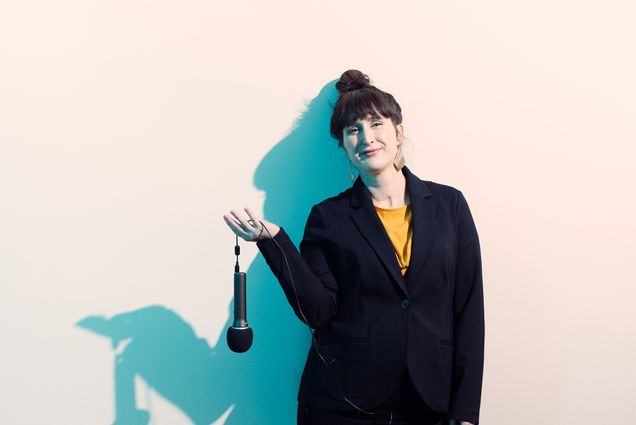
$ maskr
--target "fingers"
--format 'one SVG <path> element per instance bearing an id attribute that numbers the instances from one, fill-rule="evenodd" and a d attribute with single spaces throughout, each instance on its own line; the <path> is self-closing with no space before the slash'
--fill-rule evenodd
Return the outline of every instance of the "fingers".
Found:
<path id="1" fill-rule="evenodd" d="M 237 222 L 231 217 L 227 215 L 223 215 L 223 217 L 225 221 L 228 225 L 238 236 L 242 236 L 243 230 L 240 226 L 241 225 Z"/>
<path id="2" fill-rule="evenodd" d="M 257 217 L 253 212 L 252 210 L 246 207 L 244 209 L 247 213 L 253 226 L 257 228 L 260 228 L 260 225 L 259 221 L 260 221 Z"/>
<path id="3" fill-rule="evenodd" d="M 250 219 L 248 220 L 238 214 L 235 210 L 231 210 L 232 216 L 228 215 L 223 215 L 224 220 L 236 235 L 239 236 L 247 241 L 253 240 L 258 233 L 261 226 L 257 217 L 250 209 L 244 208 Z"/>
<path id="4" fill-rule="evenodd" d="M 248 223 L 246 219 L 233 210 L 231 212 L 232 214 L 239 222 L 244 231 L 249 232 L 253 231 L 254 226 L 252 224 Z"/>

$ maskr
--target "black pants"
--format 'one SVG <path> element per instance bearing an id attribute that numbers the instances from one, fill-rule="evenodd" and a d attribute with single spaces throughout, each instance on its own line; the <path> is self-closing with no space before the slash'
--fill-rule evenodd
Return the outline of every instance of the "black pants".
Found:
<path id="1" fill-rule="evenodd" d="M 345 411 L 317 409 L 299 403 L 297 414 L 297 425 L 364 425 L 368 424 L 415 425 L 441 425 L 445 422 L 443 413 L 434 411 L 424 404 L 413 385 L 406 371 L 401 382 L 396 391 L 388 401 L 378 409 L 374 409 L 372 415 L 356 411 Z"/>

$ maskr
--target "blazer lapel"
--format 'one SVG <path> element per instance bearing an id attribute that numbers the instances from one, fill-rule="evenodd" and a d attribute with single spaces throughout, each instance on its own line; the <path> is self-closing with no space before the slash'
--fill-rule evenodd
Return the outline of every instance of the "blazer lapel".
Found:
<path id="1" fill-rule="evenodd" d="M 411 256 L 405 278 L 407 288 L 414 288 L 425 263 L 435 235 L 436 211 L 436 206 L 431 193 L 426 184 L 417 177 L 405 166 L 403 170 L 407 183 L 407 189 L 409 193 L 411 205 L 413 233 L 412 237 Z"/>
<path id="2" fill-rule="evenodd" d="M 359 176 L 355 181 L 351 191 L 350 205 L 354 210 L 351 215 L 353 221 L 363 236 L 370 245 L 388 272 L 391 278 L 404 294 L 408 295 L 409 282 L 415 283 L 430 248 L 434 233 L 435 205 L 429 198 L 431 194 L 426 185 L 405 166 L 403 170 L 411 203 L 413 233 L 412 237 L 411 258 L 406 276 L 402 276 L 391 241 L 374 207 L 370 193 Z"/>

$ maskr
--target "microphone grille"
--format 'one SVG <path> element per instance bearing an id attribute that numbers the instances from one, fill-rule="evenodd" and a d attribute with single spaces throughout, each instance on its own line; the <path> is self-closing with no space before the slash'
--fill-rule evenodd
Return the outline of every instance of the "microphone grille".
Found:
<path id="1" fill-rule="evenodd" d="M 253 332 L 251 328 L 239 328 L 229 327 L 227 333 L 227 343 L 229 348 L 234 352 L 238 353 L 242 353 L 248 351 L 252 344 L 253 340 Z"/>

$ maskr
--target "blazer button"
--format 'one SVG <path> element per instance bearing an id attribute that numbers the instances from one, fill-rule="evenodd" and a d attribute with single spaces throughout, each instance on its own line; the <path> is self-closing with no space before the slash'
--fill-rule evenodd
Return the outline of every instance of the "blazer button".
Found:
<path id="1" fill-rule="evenodd" d="M 410 304 L 410 300 L 406 299 L 403 299 L 401 303 L 401 308 L 405 310 L 409 308 Z"/>

